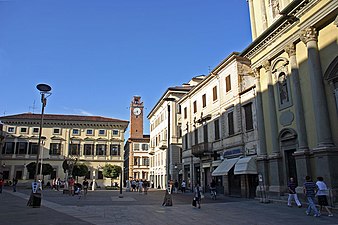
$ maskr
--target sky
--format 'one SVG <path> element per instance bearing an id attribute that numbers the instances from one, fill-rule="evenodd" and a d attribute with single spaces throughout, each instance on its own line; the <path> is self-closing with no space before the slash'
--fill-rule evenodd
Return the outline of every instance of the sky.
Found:
<path id="1" fill-rule="evenodd" d="M 145 106 L 144 131 L 149 134 L 149 123 L 146 117 L 168 87 L 181 85 L 197 75 L 207 74 L 232 52 L 236 51 L 241 52 L 251 43 L 251 36 L 248 5 L 247 0 L 78 0 L 0 0 L 0 79 L 1 85 L 0 116 L 30 112 L 41 113 L 40 94 L 35 85 L 45 83 L 52 87 L 52 95 L 48 97 L 45 113 L 52 114 L 90 115 L 101 116 L 125 120 L 130 120 L 130 103 L 134 95 L 141 96 Z"/>

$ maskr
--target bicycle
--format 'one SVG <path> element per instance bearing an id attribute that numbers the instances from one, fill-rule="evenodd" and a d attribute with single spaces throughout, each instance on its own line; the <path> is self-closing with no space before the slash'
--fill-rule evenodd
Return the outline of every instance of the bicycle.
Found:
<path id="1" fill-rule="evenodd" d="M 216 188 L 210 188 L 211 199 L 216 200 L 216 194 L 217 196 L 216 192 Z"/>

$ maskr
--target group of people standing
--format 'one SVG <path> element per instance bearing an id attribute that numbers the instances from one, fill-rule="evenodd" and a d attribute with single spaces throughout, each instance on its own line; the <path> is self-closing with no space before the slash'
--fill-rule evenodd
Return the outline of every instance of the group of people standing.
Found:
<path id="1" fill-rule="evenodd" d="M 147 194 L 147 193 L 149 186 L 149 182 L 146 180 L 141 180 L 143 179 L 137 180 L 134 179 L 130 181 L 131 187 L 131 192 L 137 192 Z"/>
<path id="2" fill-rule="evenodd" d="M 328 201 L 327 196 L 329 195 L 329 191 L 327 186 L 324 181 L 323 177 L 317 177 L 317 181 L 313 182 L 310 176 L 306 176 L 305 178 L 305 182 L 303 185 L 303 191 L 306 197 L 308 204 L 307 211 L 306 209 L 306 214 L 309 215 L 311 214 L 311 211 L 313 211 L 313 214 L 316 218 L 320 216 L 323 209 L 324 207 L 327 212 L 329 217 L 334 216 L 328 207 Z M 296 186 L 297 186 L 294 180 L 295 179 L 291 177 L 288 184 L 289 195 L 288 200 L 288 206 L 291 207 L 291 203 L 292 199 L 294 199 L 298 207 L 302 207 L 302 205 L 299 200 L 296 191 Z M 315 205 L 315 199 L 316 195 L 318 200 L 318 205 L 320 206 L 320 210 L 317 209 Z"/>

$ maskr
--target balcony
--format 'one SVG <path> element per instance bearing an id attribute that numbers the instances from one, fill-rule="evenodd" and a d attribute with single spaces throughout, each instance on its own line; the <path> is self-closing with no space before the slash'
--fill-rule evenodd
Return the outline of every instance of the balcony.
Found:
<path id="1" fill-rule="evenodd" d="M 167 149 L 167 140 L 161 140 L 159 143 L 158 147 L 160 147 L 158 148 L 162 150 Z"/>
<path id="2" fill-rule="evenodd" d="M 193 145 L 192 148 L 192 155 L 194 155 L 196 157 L 200 157 L 211 154 L 212 152 L 212 143 L 206 142 L 202 142 L 204 143 L 200 143 L 196 145 Z"/>
<path id="3" fill-rule="evenodd" d="M 149 147 L 148 154 L 150 155 L 154 155 L 155 153 L 154 147 Z"/>

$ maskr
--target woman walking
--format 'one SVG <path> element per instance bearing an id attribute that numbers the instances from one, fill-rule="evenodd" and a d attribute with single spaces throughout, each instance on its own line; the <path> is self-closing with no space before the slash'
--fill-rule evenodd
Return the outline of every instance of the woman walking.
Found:
<path id="1" fill-rule="evenodd" d="M 201 196 L 200 187 L 198 183 L 196 183 L 194 190 L 194 199 L 198 205 L 198 208 L 201 208 Z"/>
<path id="2" fill-rule="evenodd" d="M 327 186 L 323 180 L 323 177 L 317 177 L 317 180 L 316 184 L 318 188 L 317 194 L 318 202 L 318 203 L 320 207 L 320 214 L 322 211 L 323 207 L 325 208 L 328 213 L 328 216 L 331 217 L 333 216 L 332 212 L 329 210 L 328 205 L 327 197 L 328 193 L 328 189 Z"/>

